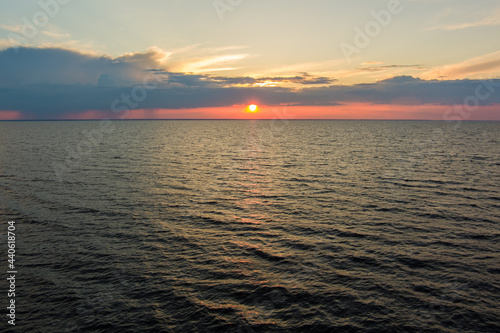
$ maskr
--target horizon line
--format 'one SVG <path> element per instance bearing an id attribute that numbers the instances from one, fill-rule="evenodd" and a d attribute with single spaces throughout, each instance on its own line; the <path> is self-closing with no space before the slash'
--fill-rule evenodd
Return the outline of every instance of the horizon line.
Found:
<path id="1" fill-rule="evenodd" d="M 153 118 L 137 119 L 116 119 L 98 118 L 96 119 L 0 119 L 0 122 L 11 122 L 34 121 L 99 121 L 103 120 L 114 121 L 229 121 L 258 121 L 263 120 L 268 121 L 272 120 L 277 121 L 277 120 L 288 121 L 421 121 L 444 122 L 454 122 L 458 121 L 473 122 L 500 122 L 500 120 L 482 119 L 463 119 L 459 120 L 429 119 L 377 119 L 361 118 L 363 119 L 356 118 L 348 119 L 342 118 L 338 119 L 326 118 L 317 119 L 313 118 L 291 118 L 293 119 L 283 118 L 278 119 L 276 118 L 248 119 L 238 119 L 232 118 L 222 119 L 200 118 L 192 119 L 194 118 L 158 119 Z"/>

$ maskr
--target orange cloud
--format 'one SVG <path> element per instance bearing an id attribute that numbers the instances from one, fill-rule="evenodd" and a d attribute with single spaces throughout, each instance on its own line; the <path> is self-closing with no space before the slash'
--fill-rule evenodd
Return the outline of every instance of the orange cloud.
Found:
<path id="1" fill-rule="evenodd" d="M 443 78 L 450 79 L 473 78 L 477 75 L 481 74 L 484 76 L 485 73 L 492 74 L 500 74 L 500 51 L 481 56 L 466 60 L 462 62 L 435 68 L 422 74 L 421 78 L 430 79 Z"/>

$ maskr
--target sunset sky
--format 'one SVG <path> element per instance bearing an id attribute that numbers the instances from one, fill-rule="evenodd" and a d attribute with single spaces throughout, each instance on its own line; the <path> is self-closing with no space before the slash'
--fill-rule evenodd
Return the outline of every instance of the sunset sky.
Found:
<path id="1" fill-rule="evenodd" d="M 270 119 L 274 118 L 305 119 L 381 119 L 500 120 L 500 2 L 496 0 L 465 1 L 461 0 L 210 0 L 129 1 L 125 0 L 28 0 L 0 2 L 0 119 Z M 248 104 L 258 104 L 258 112 L 248 112 Z"/>

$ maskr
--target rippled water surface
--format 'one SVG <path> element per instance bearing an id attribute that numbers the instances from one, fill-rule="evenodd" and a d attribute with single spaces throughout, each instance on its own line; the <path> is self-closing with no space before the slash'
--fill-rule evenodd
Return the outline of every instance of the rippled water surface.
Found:
<path id="1" fill-rule="evenodd" d="M 441 122 L 363 121 L 130 121 L 106 123 L 89 122 L 0 122 L 0 215 L 5 255 L 7 221 L 16 220 L 17 262 L 17 332 L 500 332 L 500 123 L 466 122 L 459 125 Z M 2 294 L 8 288 L 2 278 Z"/>

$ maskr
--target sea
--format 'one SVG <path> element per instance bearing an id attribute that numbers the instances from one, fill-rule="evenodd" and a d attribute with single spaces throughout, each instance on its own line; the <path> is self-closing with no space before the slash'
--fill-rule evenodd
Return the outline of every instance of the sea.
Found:
<path id="1" fill-rule="evenodd" d="M 0 121 L 0 232 L 2 332 L 363 332 L 500 332 L 500 122 L 380 121 L 271 120 L 64 121 Z M 15 233 L 15 297 L 9 297 L 8 239 L 7 231 Z M 9 303 L 15 298 L 15 326 L 9 323 Z"/>

